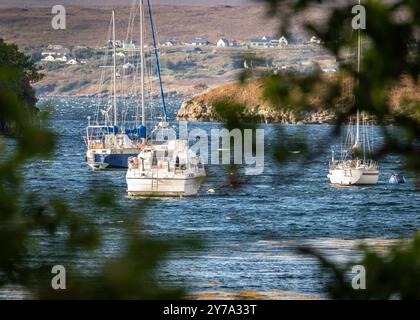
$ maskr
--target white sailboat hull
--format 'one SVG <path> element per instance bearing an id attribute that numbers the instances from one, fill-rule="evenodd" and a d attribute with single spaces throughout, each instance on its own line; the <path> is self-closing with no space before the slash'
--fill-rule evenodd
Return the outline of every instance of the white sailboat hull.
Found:
<path id="1" fill-rule="evenodd" d="M 169 197 L 184 196 L 192 196 L 197 194 L 205 175 L 195 175 L 191 176 L 179 175 L 173 174 L 175 175 L 159 178 L 148 176 L 140 176 L 140 169 L 128 169 L 126 177 L 128 196 L 165 196 Z"/>
<path id="2" fill-rule="evenodd" d="M 330 169 L 330 170 L 327 176 L 332 184 L 339 185 L 373 185 L 377 184 L 379 177 L 379 170 L 375 169 L 363 168 L 350 168 L 346 169 L 339 168 L 335 169 Z"/>

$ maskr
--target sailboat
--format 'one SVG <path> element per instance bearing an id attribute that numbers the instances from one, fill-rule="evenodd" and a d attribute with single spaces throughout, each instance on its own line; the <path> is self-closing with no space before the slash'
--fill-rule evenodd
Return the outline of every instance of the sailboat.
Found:
<path id="1" fill-rule="evenodd" d="M 126 175 L 127 191 L 129 196 L 191 196 L 197 194 L 201 184 L 206 174 L 205 168 L 200 159 L 196 154 L 189 149 L 188 140 L 182 140 L 172 136 L 169 133 L 171 129 L 167 121 L 167 112 L 159 61 L 157 44 L 155 34 L 153 15 L 150 0 L 147 0 L 147 4 L 155 61 L 156 72 L 158 77 L 162 106 L 162 115 L 163 121 L 160 121 L 141 146 L 139 154 L 129 159 L 129 166 Z M 140 0 L 140 37 L 141 57 L 140 61 L 141 67 L 141 90 L 142 122 L 145 126 L 144 77 L 145 62 L 143 49 L 144 45 L 144 1 Z"/>
<path id="2" fill-rule="evenodd" d="M 106 110 L 102 110 L 104 117 L 103 123 L 99 123 L 99 119 L 93 125 L 88 116 L 88 125 L 86 128 L 86 133 L 85 142 L 87 147 L 86 156 L 86 162 L 92 169 L 96 170 L 110 168 L 128 168 L 128 158 L 134 156 L 138 153 L 138 146 L 146 137 L 146 127 L 142 124 L 133 129 L 126 129 L 123 121 L 118 122 L 118 117 L 119 113 L 117 99 L 117 67 L 116 58 L 117 54 L 116 49 L 115 22 L 115 11 L 112 11 L 112 44 L 113 60 L 112 67 L 113 71 L 112 82 L 112 105 Z M 108 114 L 112 108 L 113 114 L 113 120 Z"/>
<path id="3" fill-rule="evenodd" d="M 332 184 L 337 185 L 375 185 L 378 181 L 380 173 L 378 163 L 370 158 L 371 148 L 373 142 L 369 140 L 368 131 L 366 121 L 363 121 L 362 126 L 360 123 L 361 113 L 357 110 L 355 130 L 356 132 L 354 136 L 354 128 L 350 123 L 348 127 L 347 140 L 342 149 L 341 158 L 336 161 L 334 150 L 332 153 L 332 158 L 329 167 L 329 171 L 327 176 Z M 360 73 L 361 46 L 361 39 L 360 28 L 358 32 L 357 69 L 358 73 Z M 363 135 L 363 140 L 361 137 L 361 132 Z"/>

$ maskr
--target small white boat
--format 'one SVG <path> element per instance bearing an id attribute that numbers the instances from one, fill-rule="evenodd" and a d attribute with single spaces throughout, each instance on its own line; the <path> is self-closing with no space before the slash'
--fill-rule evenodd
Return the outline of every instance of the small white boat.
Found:
<path id="1" fill-rule="evenodd" d="M 393 173 L 390 178 L 389 180 L 389 184 L 399 184 L 404 183 L 406 182 L 405 178 L 402 174 L 398 173 Z"/>
<path id="2" fill-rule="evenodd" d="M 129 159 L 129 168 L 126 175 L 127 187 L 128 196 L 165 196 L 169 197 L 176 196 L 189 196 L 196 195 L 206 174 L 204 166 L 194 152 L 190 151 L 188 147 L 188 141 L 184 140 L 170 140 L 160 144 L 153 144 L 144 146 L 138 156 L 133 158 Z"/>

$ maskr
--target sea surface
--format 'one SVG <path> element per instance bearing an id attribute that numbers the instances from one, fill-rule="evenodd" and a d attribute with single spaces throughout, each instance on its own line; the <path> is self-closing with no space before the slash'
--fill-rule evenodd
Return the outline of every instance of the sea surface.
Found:
<path id="1" fill-rule="evenodd" d="M 260 125 L 265 131 L 265 157 L 263 174 L 245 177 L 242 165 L 235 178 L 242 183 L 231 185 L 232 175 L 226 166 L 209 164 L 207 168 L 208 176 L 196 197 L 155 199 L 144 204 L 143 229 L 149 236 L 167 239 L 189 236 L 201 239 L 203 246 L 200 250 L 180 250 L 171 254 L 170 259 L 161 266 L 160 277 L 163 284 L 184 286 L 194 298 L 231 298 L 239 294 L 256 298 L 292 299 L 325 298 L 325 279 L 321 276 L 317 259 L 297 253 L 296 245 L 311 245 L 338 263 L 350 262 L 358 258 L 360 253 L 356 248 L 363 241 L 377 249 L 383 250 L 395 243 L 395 239 L 411 236 L 420 226 L 420 192 L 416 191 L 414 177 L 404 170 L 402 159 L 394 154 L 380 160 L 381 175 L 378 185 L 367 187 L 333 187 L 326 178 L 332 147 L 339 147 L 339 141 L 329 138 L 333 127 L 326 125 Z M 84 137 L 87 116 L 93 116 L 96 109 L 87 98 L 58 98 L 49 100 L 51 116 L 45 125 L 57 133 L 57 149 L 53 158 L 32 160 L 25 170 L 27 190 L 50 196 L 55 195 L 65 198 L 75 207 L 80 206 L 81 197 L 88 215 L 95 220 L 104 236 L 104 245 L 99 255 L 84 255 L 72 257 L 63 254 L 61 264 L 70 264 L 74 267 L 88 266 L 94 269 L 104 257 L 119 255 L 125 239 L 122 224 L 133 216 L 133 210 L 144 203 L 143 199 L 126 197 L 125 170 L 94 172 L 84 163 L 85 151 Z M 92 190 L 112 191 L 122 210 L 87 210 Z M 389 175 L 395 171 L 404 172 L 407 183 L 395 186 L 388 184 Z M 272 155 L 281 143 L 287 143 L 286 162 L 277 162 Z M 208 131 L 223 126 L 217 123 L 188 123 L 189 129 L 198 128 Z M 305 161 L 299 139 L 306 139 L 313 157 Z M 372 127 L 376 145 L 382 144 L 381 128 Z M 50 242 L 45 251 L 37 257 L 48 257 L 48 250 L 61 250 Z M 179 105 L 178 100 L 169 105 L 173 117 Z M 14 297 L 15 293 L 4 291 L 1 295 Z M 34 235 L 42 241 L 45 234 Z M 40 106 L 47 101 L 42 98 Z"/>

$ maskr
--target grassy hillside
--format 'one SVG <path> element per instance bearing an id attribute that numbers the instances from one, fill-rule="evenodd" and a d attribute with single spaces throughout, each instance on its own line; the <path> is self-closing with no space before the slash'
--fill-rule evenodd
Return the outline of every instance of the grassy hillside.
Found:
<path id="1" fill-rule="evenodd" d="M 160 49 L 160 56 L 163 79 L 165 87 L 165 92 L 187 96 L 192 96 L 209 88 L 213 88 L 225 83 L 236 81 L 243 70 L 244 58 L 259 57 L 252 61 L 255 66 L 259 65 L 261 69 L 276 67 L 287 65 L 297 69 L 302 67 L 296 57 L 304 61 L 316 60 L 321 61 L 326 59 L 335 60 L 317 46 L 290 46 L 283 49 L 278 48 L 262 49 L 203 47 L 197 52 L 186 52 L 186 47 L 168 47 Z M 46 95 L 66 95 L 70 96 L 93 95 L 99 93 L 99 80 L 104 69 L 100 67 L 102 63 L 102 57 L 99 52 L 95 51 L 93 57 L 87 60 L 87 64 L 73 66 L 60 63 L 42 63 L 46 77 L 36 85 L 38 93 Z M 118 79 L 119 85 L 129 90 L 133 85 L 133 77 L 122 77 Z M 110 68 L 104 75 L 104 81 L 110 84 L 111 79 Z M 125 62 L 120 58 L 117 62 L 119 73 L 123 73 L 121 65 Z M 111 89 L 109 84 L 103 89 Z"/>
<path id="2" fill-rule="evenodd" d="M 154 6 L 157 34 L 161 40 L 173 39 L 186 40 L 196 37 L 207 38 L 211 41 L 216 41 L 221 37 L 244 40 L 275 34 L 278 26 L 278 18 L 267 18 L 267 6 L 261 4 L 249 6 L 204 6 L 158 5 Z M 66 46 L 83 45 L 94 47 L 104 44 L 109 25 L 111 13 L 111 7 L 88 7 L 67 6 L 67 30 L 53 30 L 51 26 L 51 6 L 39 8 L 6 8 L 0 9 L 0 36 L 6 40 L 17 44 L 21 47 L 33 47 L 45 45 L 50 43 L 59 44 Z M 130 10 L 130 6 L 118 6 L 117 11 L 117 38 L 125 40 Z M 294 20 L 294 36 L 298 37 L 302 35 L 300 26 L 303 21 L 325 19 L 325 8 L 319 7 L 299 18 Z"/>
<path id="3" fill-rule="evenodd" d="M 159 4 L 188 5 L 245 5 L 253 3 L 253 0 L 212 0 L 211 2 L 207 0 L 152 0 L 151 2 L 154 4 Z M 117 5 L 117 6 L 124 5 L 130 5 L 132 2 L 132 0 L 62 0 L 58 2 L 63 5 L 92 6 Z M 51 6 L 58 4 L 57 0 L 2 0 L 0 7 L 28 7 Z"/>

